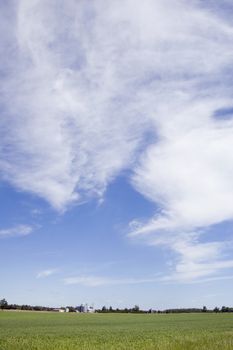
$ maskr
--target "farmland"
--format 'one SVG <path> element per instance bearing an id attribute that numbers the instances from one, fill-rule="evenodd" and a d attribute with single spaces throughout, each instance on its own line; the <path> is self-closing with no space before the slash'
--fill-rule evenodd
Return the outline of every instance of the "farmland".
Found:
<path id="1" fill-rule="evenodd" d="M 154 350 L 222 350 L 233 349 L 233 314 L 211 314 L 207 313 L 193 314 L 94 314 L 72 314 L 29 312 L 0 312 L 0 349 L 3 350 L 61 350 L 65 349 L 102 350 L 135 350 L 143 349 Z"/>

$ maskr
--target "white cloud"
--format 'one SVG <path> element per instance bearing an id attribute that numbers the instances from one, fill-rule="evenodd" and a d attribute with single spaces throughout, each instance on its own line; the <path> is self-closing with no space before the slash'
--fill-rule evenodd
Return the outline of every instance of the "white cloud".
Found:
<path id="1" fill-rule="evenodd" d="M 55 274 L 58 272 L 58 269 L 47 269 L 39 272 L 38 273 L 36 277 L 37 278 L 45 278 Z"/>
<path id="2" fill-rule="evenodd" d="M 162 283 L 171 284 L 177 282 L 188 284 L 207 283 L 224 280 L 229 280 L 233 279 L 233 275 L 218 275 L 207 277 L 206 275 L 212 274 L 210 272 L 196 275 L 191 275 L 191 269 L 187 268 L 188 276 L 186 275 L 174 273 L 173 275 L 165 276 L 160 276 L 159 274 L 155 276 L 146 278 L 114 278 L 102 276 L 85 275 L 72 277 L 67 277 L 62 280 L 65 285 L 80 285 L 86 287 L 96 287 L 118 285 L 131 285 L 157 283 Z M 216 265 L 211 267 L 209 263 L 209 269 L 212 269 L 212 273 L 222 269 L 232 267 L 233 265 L 233 261 L 229 261 L 225 262 L 221 262 L 217 267 Z"/>
<path id="3" fill-rule="evenodd" d="M 208 276 L 220 273 L 222 278 L 222 273 L 226 270 L 233 267 L 233 260 L 228 258 L 223 258 L 226 250 L 226 246 L 230 242 L 214 242 L 202 243 L 190 241 L 190 242 L 181 241 L 177 240 L 173 247 L 174 251 L 178 254 L 179 258 L 178 259 L 175 267 L 175 271 L 169 276 L 165 276 L 163 280 L 173 280 L 181 282 L 185 282 L 195 280 L 199 280 Z"/>
<path id="4" fill-rule="evenodd" d="M 169 1 L 147 1 L 143 4 L 139 1 L 113 1 L 107 5 L 101 0 L 91 3 L 71 1 L 60 6 L 54 1 L 50 2 L 25 0 L 18 3 L 9 20 L 4 19 L 3 24 L 6 37 L 1 49 L 11 48 L 7 61 L 1 62 L 3 67 L 1 101 L 3 108 L 1 120 L 0 167 L 2 177 L 21 189 L 35 193 L 49 201 L 55 208 L 62 209 L 70 202 L 81 200 L 87 196 L 102 196 L 107 185 L 123 168 L 132 167 L 144 133 L 148 131 L 161 134 L 165 128 L 169 132 L 185 123 L 187 128 L 199 124 L 192 115 L 203 107 L 198 119 L 206 124 L 211 111 L 224 101 L 226 91 L 223 87 L 216 91 L 216 82 L 227 67 L 231 66 L 232 28 L 212 15 L 179 1 L 174 1 L 172 9 Z M 189 107 L 180 116 L 179 105 Z M 210 101 L 206 101 L 211 92 L 214 96 Z M 200 84 L 206 86 L 200 93 Z M 216 100 L 216 95 L 221 97 L 221 101 Z"/>
<path id="5" fill-rule="evenodd" d="M 133 278 L 127 278 L 123 279 L 113 278 L 98 276 L 76 276 L 74 277 L 68 277 L 63 280 L 64 284 L 67 285 L 81 285 L 89 287 L 93 287 L 111 285 L 120 285 L 137 284 L 150 283 L 158 281 L 159 279 L 155 277 L 153 278 L 142 278 L 144 279 L 137 278 L 139 279 Z"/>
<path id="6" fill-rule="evenodd" d="M 149 147 L 137 168 L 133 180 L 134 186 L 149 199 L 160 205 L 160 213 L 156 215 L 146 223 L 133 222 L 131 235 L 148 240 L 150 244 L 159 245 L 165 245 L 178 254 L 179 260 L 171 277 L 180 280 L 198 278 L 212 274 L 228 268 L 233 268 L 232 261 L 222 261 L 220 257 L 227 250 L 233 246 L 226 242 L 218 242 L 200 243 L 205 237 L 205 229 L 216 224 L 233 219 L 233 181 L 233 160 L 232 153 L 228 151 L 233 147 L 233 124 L 231 120 L 221 121 L 211 119 L 205 124 L 202 119 L 196 121 L 202 114 L 197 111 L 196 113 L 186 113 L 189 118 L 193 117 L 193 121 L 196 125 L 179 124 L 179 119 L 182 113 L 178 116 L 177 127 L 171 125 L 176 123 L 176 115 L 173 116 L 173 122 L 163 128 L 161 139 L 157 144 Z M 197 258 L 205 260 L 200 263 Z M 217 238 L 221 241 L 222 237 Z M 183 118 L 185 122 L 185 113 Z"/>
<path id="7" fill-rule="evenodd" d="M 106 10 L 102 12 L 104 3 L 100 3 L 100 8 L 92 9 L 97 14 L 92 26 L 88 21 L 88 10 L 84 3 L 69 2 L 60 12 L 56 2 L 48 4 L 35 1 L 22 1 L 17 11 L 17 21 L 13 38 L 17 40 L 17 63 L 4 81 L 5 86 L 2 96 L 5 109 L 1 124 L 5 132 L 1 140 L 1 158 L 0 167 L 3 177 L 21 189 L 33 192 L 46 199 L 56 208 L 63 209 L 68 203 L 90 196 L 102 196 L 104 190 L 109 181 L 132 161 L 134 152 L 138 148 L 141 138 L 141 131 L 148 122 L 135 114 L 133 99 L 137 98 L 131 95 L 128 79 L 122 81 L 125 72 L 118 67 L 118 59 L 122 49 L 123 32 L 116 36 L 115 49 L 112 48 L 112 36 L 108 34 L 108 30 L 113 31 L 118 24 L 117 18 L 112 22 L 105 23 Z"/>
<path id="8" fill-rule="evenodd" d="M 180 229 L 186 229 L 211 225 L 222 221 L 231 219 L 233 216 L 232 184 L 233 168 L 233 155 L 229 151 L 233 146 L 233 123 L 227 121 L 226 125 L 213 121 L 209 121 L 206 126 L 200 125 L 199 127 L 186 130 L 186 126 L 178 126 L 177 135 L 171 134 L 156 145 L 149 148 L 136 172 L 134 179 L 134 183 L 141 193 L 156 202 L 161 203 L 164 213 L 154 219 L 147 225 L 147 229 L 167 229 L 171 228 Z M 198 118 L 197 113 L 193 117 Z"/>
<path id="9" fill-rule="evenodd" d="M 184 283 L 190 283 L 194 281 L 199 282 L 197 281 L 203 282 L 208 281 L 208 276 L 216 275 L 216 278 L 221 279 L 226 271 L 233 268 L 233 260 L 230 258 L 232 250 L 232 241 L 221 240 L 221 236 L 217 242 L 210 239 L 212 238 L 206 238 L 207 232 L 204 230 L 189 231 L 183 232 L 171 226 L 161 229 L 156 227 L 153 223 L 145 225 L 141 225 L 134 223 L 131 228 L 133 229 L 129 235 L 131 238 L 140 240 L 144 243 L 157 247 L 162 247 L 171 251 L 173 258 L 169 264 L 169 269 L 166 275 L 161 278 L 161 281 L 171 282 L 174 281 Z"/>
<path id="10" fill-rule="evenodd" d="M 10 228 L 0 229 L 0 238 L 16 237 L 25 236 L 26 236 L 32 233 L 33 229 L 31 226 L 27 225 L 18 225 Z"/>
<path id="11" fill-rule="evenodd" d="M 226 120 L 214 116 L 217 110 L 233 107 L 231 82 L 233 47 L 233 29 L 229 16 L 225 22 L 223 11 L 219 18 L 214 8 L 205 7 L 198 1 L 178 1 L 158 0 L 137 1 L 133 0 L 107 2 L 99 0 L 93 2 L 79 1 L 60 2 L 52 1 L 23 0 L 16 5 L 11 17 L 2 14 L 2 30 L 6 35 L 0 48 L 3 53 L 1 62 L 2 72 L 1 105 L 0 176 L 22 190 L 33 192 L 45 199 L 56 208 L 63 211 L 69 203 L 96 196 L 101 198 L 108 183 L 125 168 L 132 169 L 132 185 L 141 193 L 161 208 L 160 213 L 146 223 L 138 223 L 133 235 L 146 237 L 156 245 L 166 243 L 181 259 L 175 268 L 185 275 L 184 266 L 190 266 L 189 271 L 195 270 L 192 275 L 200 275 L 199 269 L 206 271 L 205 275 L 231 266 L 231 260 L 227 263 L 218 256 L 225 253 L 220 243 L 210 241 L 208 247 L 201 243 L 202 231 L 207 227 L 233 218 L 233 158 L 231 150 L 233 146 L 233 121 L 231 117 Z M 194 249 L 200 249 L 200 259 L 213 251 L 212 267 L 200 265 L 193 254 Z M 192 250 L 194 267 L 187 263 L 183 249 Z M 145 147 L 145 136 L 149 132 L 156 140 Z M 185 241 L 186 247 L 178 248 Z"/>

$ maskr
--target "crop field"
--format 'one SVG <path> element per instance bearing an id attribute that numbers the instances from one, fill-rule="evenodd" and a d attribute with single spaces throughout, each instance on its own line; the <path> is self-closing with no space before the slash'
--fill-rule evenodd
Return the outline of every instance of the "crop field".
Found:
<path id="1" fill-rule="evenodd" d="M 78 349 L 93 350 L 97 349 L 116 350 L 146 349 L 151 350 L 220 350 L 233 349 L 233 314 L 138 314 L 74 314 L 23 312 L 6 312 L 0 312 L 0 350 L 45 350 L 52 349 L 61 350 L 65 349 L 70 350 Z"/>

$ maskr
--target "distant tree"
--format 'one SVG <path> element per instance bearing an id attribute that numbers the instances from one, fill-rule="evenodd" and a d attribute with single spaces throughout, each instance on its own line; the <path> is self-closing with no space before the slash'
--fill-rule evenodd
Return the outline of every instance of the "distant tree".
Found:
<path id="1" fill-rule="evenodd" d="M 140 310 L 139 306 L 137 305 L 135 305 L 133 309 L 132 307 L 132 312 L 139 312 Z"/>
<path id="2" fill-rule="evenodd" d="M 109 312 L 113 312 L 113 309 L 111 305 L 109 308 Z"/>
<path id="3" fill-rule="evenodd" d="M 218 307 L 215 307 L 213 310 L 213 312 L 218 313 L 220 311 Z"/>
<path id="4" fill-rule="evenodd" d="M 221 311 L 222 312 L 229 312 L 229 307 L 222 306 Z"/>
<path id="5" fill-rule="evenodd" d="M 102 308 L 102 312 L 107 312 L 107 310 L 106 306 L 103 306 Z"/>
<path id="6" fill-rule="evenodd" d="M 204 306 L 203 305 L 202 312 L 207 312 L 207 308 L 208 307 Z"/>
<path id="7" fill-rule="evenodd" d="M 1 299 L 0 302 L 0 307 L 2 310 L 8 306 L 8 303 L 5 298 L 3 299 Z"/>

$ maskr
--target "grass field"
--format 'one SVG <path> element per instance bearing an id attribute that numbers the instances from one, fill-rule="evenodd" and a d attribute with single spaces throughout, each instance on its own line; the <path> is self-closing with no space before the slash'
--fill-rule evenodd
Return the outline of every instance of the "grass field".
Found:
<path id="1" fill-rule="evenodd" d="M 147 349 L 164 350 L 220 350 L 233 349 L 233 314 L 178 314 L 174 315 L 160 314 L 145 315 L 121 314 L 72 314 L 50 313 L 20 312 L 0 312 L 0 350 L 45 350 L 52 349 L 61 350 L 66 349 L 72 350 L 77 349 L 94 350 L 98 349 L 115 350 Z"/>

